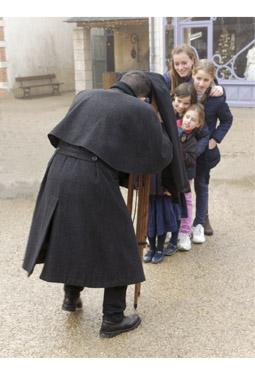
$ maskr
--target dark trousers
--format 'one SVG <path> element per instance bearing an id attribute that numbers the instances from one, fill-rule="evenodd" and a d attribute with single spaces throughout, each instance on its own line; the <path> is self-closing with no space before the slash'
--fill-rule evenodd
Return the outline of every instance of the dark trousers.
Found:
<path id="1" fill-rule="evenodd" d="M 205 217 L 208 213 L 208 207 L 209 189 L 209 185 L 210 173 L 209 171 L 205 169 L 204 171 L 199 171 L 194 181 L 194 186 L 196 194 L 196 216 L 194 220 L 193 225 L 195 226 L 198 224 L 204 225 Z"/>
<path id="2" fill-rule="evenodd" d="M 103 308 L 103 318 L 115 322 L 117 322 L 122 320 L 124 316 L 124 311 L 126 307 L 126 294 L 127 286 L 118 286 L 104 289 Z M 76 296 L 82 291 L 84 287 L 68 285 L 64 285 L 64 291 L 69 294 Z"/>
<path id="3" fill-rule="evenodd" d="M 171 233 L 171 239 L 169 240 L 169 244 L 171 243 L 172 245 L 177 246 L 178 238 L 178 237 L 180 226 L 181 221 L 179 220 L 178 219 L 177 224 L 178 228 L 177 231 Z"/>

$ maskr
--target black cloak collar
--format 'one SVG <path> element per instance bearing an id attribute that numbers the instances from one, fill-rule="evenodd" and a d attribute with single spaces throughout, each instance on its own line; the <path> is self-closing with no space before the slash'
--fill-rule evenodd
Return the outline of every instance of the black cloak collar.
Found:
<path id="1" fill-rule="evenodd" d="M 125 83 L 121 81 L 118 81 L 114 83 L 111 87 L 111 89 L 116 89 L 120 90 L 126 94 L 136 97 L 136 95 L 133 90 L 132 90 L 130 86 L 129 86 Z"/>

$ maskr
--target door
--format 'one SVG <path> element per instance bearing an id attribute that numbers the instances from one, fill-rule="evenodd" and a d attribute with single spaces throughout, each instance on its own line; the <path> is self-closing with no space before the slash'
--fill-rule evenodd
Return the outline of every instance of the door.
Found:
<path id="1" fill-rule="evenodd" d="M 104 30 L 105 29 L 93 29 L 91 33 L 92 33 L 92 55 L 93 77 L 93 88 L 102 88 L 102 75 L 107 69 L 107 63 L 106 42 L 106 36 Z"/>
<path id="2" fill-rule="evenodd" d="M 213 53 L 212 50 L 212 39 L 213 35 L 212 30 L 212 21 L 179 21 L 177 28 L 177 45 L 184 44 L 188 44 L 193 48 L 197 55 L 200 60 L 206 58 L 210 59 Z"/>

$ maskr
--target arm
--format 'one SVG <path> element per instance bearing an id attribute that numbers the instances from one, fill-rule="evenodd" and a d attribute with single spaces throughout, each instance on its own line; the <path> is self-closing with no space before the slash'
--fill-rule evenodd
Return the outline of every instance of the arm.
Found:
<path id="1" fill-rule="evenodd" d="M 220 104 L 217 112 L 217 116 L 219 120 L 219 124 L 212 134 L 211 137 L 216 143 L 220 143 L 223 139 L 232 125 L 233 117 L 228 105 L 225 101 Z M 211 147 L 213 142 L 212 140 L 211 145 Z"/>
<path id="2" fill-rule="evenodd" d="M 196 150 L 196 154 L 198 158 L 205 150 L 208 145 L 209 139 L 209 131 L 207 126 L 206 123 L 205 123 L 204 127 L 196 132 L 195 136 L 197 140 Z"/>

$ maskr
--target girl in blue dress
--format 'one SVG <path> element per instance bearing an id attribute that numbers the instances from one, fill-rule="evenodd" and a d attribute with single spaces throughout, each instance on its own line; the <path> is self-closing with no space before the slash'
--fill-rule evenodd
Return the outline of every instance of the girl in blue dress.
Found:
<path id="1" fill-rule="evenodd" d="M 149 203 L 147 236 L 149 243 L 149 247 L 143 258 L 145 263 L 151 262 L 155 264 L 162 262 L 164 258 L 164 244 L 167 232 L 174 233 L 178 231 L 181 217 L 181 208 L 178 201 L 173 201 L 173 197 L 167 188 L 164 188 L 162 184 L 162 173 L 151 175 L 150 192 Z M 158 115 L 160 124 L 164 124 L 157 107 L 155 100 L 152 100 L 152 104 L 151 104 Z"/>

